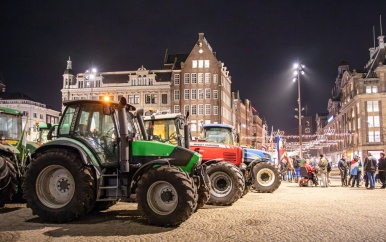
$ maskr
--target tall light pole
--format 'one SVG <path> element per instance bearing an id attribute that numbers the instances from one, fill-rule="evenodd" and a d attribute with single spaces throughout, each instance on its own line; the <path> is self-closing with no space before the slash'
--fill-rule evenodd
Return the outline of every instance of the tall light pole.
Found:
<path id="1" fill-rule="evenodd" d="M 298 77 L 293 79 L 294 83 L 297 79 L 298 85 L 298 101 L 297 99 L 298 105 L 298 109 L 297 107 L 298 115 L 298 122 L 299 128 L 298 126 L 299 132 L 299 155 L 301 159 L 302 157 L 302 121 L 301 123 L 302 117 L 301 98 L 300 79 L 300 75 L 305 73 L 304 72 L 303 69 L 304 71 L 305 66 L 301 64 L 295 64 L 294 67 L 296 69 L 295 71 L 295 75 Z"/>
<path id="2" fill-rule="evenodd" d="M 96 68 L 93 68 L 86 70 L 87 76 L 86 75 L 87 82 L 87 84 L 90 88 L 91 86 L 91 99 L 95 99 L 93 97 L 93 88 L 95 84 L 95 77 L 97 70 Z"/>

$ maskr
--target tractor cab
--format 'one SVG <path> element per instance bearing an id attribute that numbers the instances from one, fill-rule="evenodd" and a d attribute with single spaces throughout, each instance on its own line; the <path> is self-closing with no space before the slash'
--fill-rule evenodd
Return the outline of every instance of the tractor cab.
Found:
<path id="1" fill-rule="evenodd" d="M 152 114 L 144 117 L 144 123 L 147 135 L 149 140 L 155 141 L 159 141 L 164 143 L 168 143 L 180 146 L 181 147 L 187 147 L 187 143 L 185 138 L 189 139 L 189 133 L 184 131 L 185 126 L 187 126 L 186 121 L 185 123 L 185 118 L 182 114 L 178 113 L 174 113 L 172 114 Z"/>
<path id="2" fill-rule="evenodd" d="M 119 149 L 117 140 L 119 139 L 119 121 L 117 111 L 113 108 L 115 104 L 100 101 L 87 100 L 89 101 L 80 100 L 66 103 L 66 107 L 57 132 L 58 137 L 69 138 L 77 141 L 88 147 L 91 151 L 96 153 L 100 164 L 110 166 L 118 165 L 119 155 Z M 135 134 L 133 122 L 133 114 L 127 111 L 128 130 L 129 134 Z M 133 106 L 127 104 L 127 110 L 136 110 Z"/>
<path id="3" fill-rule="evenodd" d="M 2 142 L 4 141 L 8 143 L 8 144 L 15 145 L 17 144 L 19 139 L 22 132 L 22 112 L 20 111 L 9 108 L 4 107 L 0 107 L 0 139 Z"/>

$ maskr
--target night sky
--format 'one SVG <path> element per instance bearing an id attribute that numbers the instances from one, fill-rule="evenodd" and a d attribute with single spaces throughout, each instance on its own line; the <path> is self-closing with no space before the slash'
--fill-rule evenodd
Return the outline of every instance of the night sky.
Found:
<path id="1" fill-rule="evenodd" d="M 159 1 L 27 1 L 1 0 L 0 31 L 1 35 L 0 50 L 0 80 L 7 85 L 7 92 L 21 92 L 40 102 L 53 106 L 58 111 L 61 107 L 62 74 L 66 67 L 66 62 L 70 55 L 75 73 L 83 72 L 93 65 L 100 71 L 120 71 L 137 69 L 142 65 L 148 69 L 161 69 L 166 48 L 171 53 L 189 53 L 198 39 L 198 33 L 202 31 L 220 61 L 225 63 L 232 77 L 232 91 L 240 90 L 241 98 L 251 100 L 260 117 L 265 118 L 270 128 L 285 130 L 286 134 L 296 134 L 297 122 L 294 109 L 297 105 L 297 84 L 293 82 L 293 64 L 298 61 L 307 66 L 306 74 L 301 81 L 302 106 L 307 106 L 308 114 L 313 116 L 319 112 L 327 112 L 327 103 L 336 78 L 338 65 L 343 60 L 348 62 L 351 69 L 362 70 L 369 59 L 369 48 L 373 46 L 373 26 L 375 26 L 375 37 L 380 36 L 380 23 L 379 16 L 383 15 L 383 27 L 386 25 L 386 0 L 371 1 L 311 0 L 293 1 L 289 0 L 249 1 L 205 1 L 201 0 L 189 1 Z M 386 34 L 386 26 L 382 33 Z"/>

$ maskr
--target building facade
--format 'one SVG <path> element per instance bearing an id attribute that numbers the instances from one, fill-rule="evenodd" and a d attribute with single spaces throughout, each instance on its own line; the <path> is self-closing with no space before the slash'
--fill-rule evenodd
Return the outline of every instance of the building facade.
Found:
<path id="1" fill-rule="evenodd" d="M 185 114 L 189 111 L 192 138 L 199 137 L 202 124 L 207 123 L 219 123 L 240 126 L 241 137 L 245 137 L 245 145 L 257 144 L 257 138 L 253 139 L 248 137 L 261 134 L 253 130 L 261 130 L 262 122 L 254 122 L 251 103 L 248 99 L 242 102 L 239 97 L 232 97 L 231 87 L 232 83 L 228 68 L 221 61 L 217 59 L 216 54 L 202 33 L 199 33 L 198 39 L 195 43 L 190 53 L 180 54 L 170 54 L 166 51 L 162 69 L 158 70 L 148 70 L 143 66 L 136 70 L 130 71 L 99 72 L 98 70 L 91 68 L 82 73 L 75 74 L 72 68 L 72 62 L 69 58 L 63 77 L 62 100 L 91 99 L 101 99 L 108 95 L 111 100 L 118 101 L 121 97 L 125 97 L 129 103 L 136 107 L 148 110 L 179 113 Z M 240 120 L 235 121 L 238 116 Z"/>
<path id="2" fill-rule="evenodd" d="M 348 63 L 342 62 L 338 68 L 338 74 L 333 91 L 333 95 L 328 102 L 328 110 L 327 121 L 323 125 L 323 115 L 316 117 L 317 124 L 317 133 L 323 137 L 318 144 L 319 153 L 324 153 L 331 157 L 336 163 L 344 153 L 351 160 L 354 155 L 358 155 L 364 159 L 369 151 L 379 159 L 379 152 L 385 152 L 386 132 L 386 52 L 384 42 L 384 36 L 378 36 L 378 47 L 370 48 L 370 58 L 363 71 L 350 71 Z"/>
<path id="3" fill-rule="evenodd" d="M 24 115 L 22 119 L 23 127 L 26 123 L 27 137 L 27 140 L 32 141 L 36 141 L 38 135 L 37 124 L 55 124 L 59 123 L 59 118 L 60 112 L 55 110 L 51 108 L 47 105 L 33 100 L 33 99 L 22 93 L 11 93 L 5 92 L 5 85 L 1 88 L 0 97 L 0 106 L 6 107 L 22 111 Z M 26 122 L 28 115 L 28 124 Z"/>

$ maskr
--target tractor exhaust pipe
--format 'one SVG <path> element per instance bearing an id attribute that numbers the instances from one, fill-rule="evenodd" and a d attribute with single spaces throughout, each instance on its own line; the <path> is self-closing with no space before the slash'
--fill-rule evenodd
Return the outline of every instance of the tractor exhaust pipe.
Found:
<path id="1" fill-rule="evenodd" d="M 143 117 L 144 110 L 142 109 L 138 109 L 136 113 L 136 117 L 138 122 L 139 127 L 141 131 L 142 136 L 144 140 L 148 140 L 147 134 L 144 126 Z"/>

